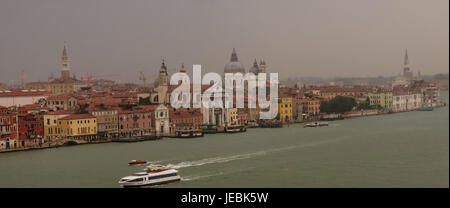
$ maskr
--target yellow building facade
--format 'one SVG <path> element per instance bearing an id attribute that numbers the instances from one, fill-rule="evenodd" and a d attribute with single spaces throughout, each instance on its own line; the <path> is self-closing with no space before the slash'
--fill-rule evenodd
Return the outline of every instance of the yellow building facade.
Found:
<path id="1" fill-rule="evenodd" d="M 236 108 L 228 108 L 227 111 L 227 126 L 231 126 L 238 125 L 238 109 Z"/>
<path id="2" fill-rule="evenodd" d="M 384 90 L 377 90 L 375 91 L 369 92 L 367 95 L 370 101 L 370 105 L 373 106 L 378 106 L 378 105 L 384 109 L 385 110 L 391 110 L 392 108 L 393 98 L 392 91 Z"/>
<path id="3" fill-rule="evenodd" d="M 278 113 L 280 121 L 284 122 L 288 122 L 292 121 L 293 111 L 292 104 L 293 106 L 292 98 L 290 97 L 282 97 L 284 98 L 279 98 L 278 107 Z"/>
<path id="4" fill-rule="evenodd" d="M 97 135 L 97 121 L 96 117 L 90 114 L 73 114 L 59 119 L 57 123 L 58 123 L 57 130 L 58 135 L 62 138 L 69 139 L 82 139 L 86 140 L 95 139 Z"/>
<path id="5" fill-rule="evenodd" d="M 48 141 L 53 141 L 56 139 L 60 138 L 58 132 L 58 120 L 69 115 L 69 113 L 65 112 L 51 112 L 53 113 L 49 113 L 43 116 L 44 122 L 44 136 L 47 140 Z"/>

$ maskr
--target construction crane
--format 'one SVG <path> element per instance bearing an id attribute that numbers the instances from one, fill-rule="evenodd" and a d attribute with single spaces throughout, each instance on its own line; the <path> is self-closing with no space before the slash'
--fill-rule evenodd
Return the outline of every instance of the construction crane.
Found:
<path id="1" fill-rule="evenodd" d="M 142 80 L 144 84 L 145 85 L 143 85 L 145 89 L 147 85 L 146 86 L 146 81 L 147 79 L 142 71 L 139 71 L 140 75 L 139 80 Z"/>
<path id="2" fill-rule="evenodd" d="M 140 70 L 139 72 L 140 76 L 139 74 L 139 80 L 142 80 L 144 83 L 144 87 L 147 87 L 147 80 L 153 80 L 157 78 L 158 74 L 156 74 L 154 73 L 147 76 L 146 77 L 142 70 Z M 150 85 L 151 87 L 151 84 Z"/>
<path id="3" fill-rule="evenodd" d="M 92 84 L 91 83 L 92 78 L 101 78 L 110 77 L 121 76 L 117 74 L 107 74 L 105 75 L 88 75 L 87 78 L 83 78 L 85 81 L 86 79 L 88 83 L 88 87 L 91 87 Z"/>

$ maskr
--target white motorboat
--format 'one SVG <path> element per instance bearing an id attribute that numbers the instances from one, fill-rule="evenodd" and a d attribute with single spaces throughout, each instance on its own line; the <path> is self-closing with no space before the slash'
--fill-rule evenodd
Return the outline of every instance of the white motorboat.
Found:
<path id="1" fill-rule="evenodd" d="M 152 165 L 147 167 L 145 172 L 141 172 L 135 173 L 130 176 L 123 177 L 119 180 L 119 184 L 125 187 L 132 187 L 145 186 L 156 185 L 178 181 L 182 178 L 178 175 L 178 171 L 161 165 Z"/>
<path id="2" fill-rule="evenodd" d="M 328 123 L 324 122 L 315 122 L 313 123 L 305 124 L 304 127 L 315 127 L 328 126 Z"/>

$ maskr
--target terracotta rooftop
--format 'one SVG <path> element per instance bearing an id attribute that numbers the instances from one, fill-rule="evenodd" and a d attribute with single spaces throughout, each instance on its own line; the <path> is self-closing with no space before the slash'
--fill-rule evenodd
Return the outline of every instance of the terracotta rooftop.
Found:
<path id="1" fill-rule="evenodd" d="M 44 91 L 34 91 L 29 90 L 25 91 L 1 91 L 0 93 L 0 97 L 9 97 L 26 96 L 39 96 L 50 95 L 51 93 L 52 92 Z"/>
<path id="2" fill-rule="evenodd" d="M 96 118 L 96 117 L 90 114 L 72 114 L 67 116 L 66 116 L 60 119 L 61 120 L 72 120 L 81 119 Z"/>

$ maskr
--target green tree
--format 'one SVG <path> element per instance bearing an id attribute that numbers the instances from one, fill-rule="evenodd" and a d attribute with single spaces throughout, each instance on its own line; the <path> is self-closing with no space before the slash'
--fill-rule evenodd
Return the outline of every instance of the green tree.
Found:
<path id="1" fill-rule="evenodd" d="M 366 99 L 366 100 L 358 104 L 357 109 L 358 110 L 362 110 L 375 109 L 373 108 L 375 107 L 370 105 L 370 100 L 368 96 Z"/>
<path id="2" fill-rule="evenodd" d="M 329 101 L 325 101 L 321 102 L 321 107 L 320 105 L 321 112 L 328 113 L 342 113 L 350 111 L 356 106 L 356 102 L 354 98 L 341 96 L 337 96 Z"/>
<path id="3" fill-rule="evenodd" d="M 139 105 L 150 105 L 151 104 L 150 99 L 150 97 L 145 97 L 147 98 L 139 98 Z"/>

